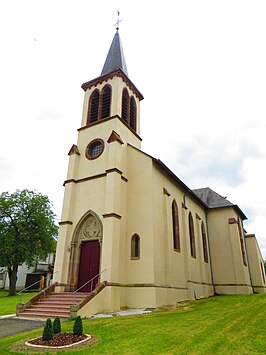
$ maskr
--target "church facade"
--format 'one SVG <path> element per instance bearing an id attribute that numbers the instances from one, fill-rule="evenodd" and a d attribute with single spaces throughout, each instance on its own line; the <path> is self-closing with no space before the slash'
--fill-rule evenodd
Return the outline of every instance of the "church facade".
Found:
<path id="1" fill-rule="evenodd" d="M 58 289 L 67 291 L 92 292 L 94 296 L 77 313 L 84 316 L 101 312 L 115 311 L 123 307 L 134 308 L 154 308 L 165 305 L 174 305 L 181 301 L 201 298 L 217 294 L 227 294 L 265 292 L 266 288 L 263 261 L 255 236 L 247 233 L 242 226 L 246 217 L 239 207 L 209 188 L 192 190 L 159 160 L 141 151 L 140 124 L 140 102 L 143 96 L 129 78 L 119 34 L 117 29 L 100 76 L 83 84 L 84 96 L 83 113 L 77 141 L 69 150 L 69 165 L 67 175 L 57 248 L 54 279 L 59 284 Z"/>

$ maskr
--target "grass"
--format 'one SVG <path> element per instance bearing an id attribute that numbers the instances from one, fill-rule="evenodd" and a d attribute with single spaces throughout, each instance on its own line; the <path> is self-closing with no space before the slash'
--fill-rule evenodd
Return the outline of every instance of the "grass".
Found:
<path id="1" fill-rule="evenodd" d="M 95 335 L 99 343 L 88 348 L 62 351 L 68 354 L 133 354 L 198 354 L 266 354 L 266 294 L 259 295 L 248 295 L 218 296 L 206 300 L 194 301 L 189 306 L 165 309 L 148 315 L 99 319 L 89 319 L 83 320 L 84 332 Z M 26 333 L 0 339 L 0 354 L 14 354 L 17 352 L 11 352 L 9 346 L 17 342 L 41 335 L 42 330 L 35 330 Z M 73 330 L 73 321 L 62 322 L 62 332 Z"/>
<path id="2" fill-rule="evenodd" d="M 5 315 L 11 314 L 15 314 L 16 312 L 16 303 L 17 305 L 20 301 L 20 298 L 18 293 L 14 296 L 8 296 L 8 290 L 2 290 L 4 289 L 0 290 L 0 316 Z M 30 292 L 26 293 L 22 293 L 22 302 L 24 302 L 31 298 L 32 296 L 36 294 L 36 292 Z"/>

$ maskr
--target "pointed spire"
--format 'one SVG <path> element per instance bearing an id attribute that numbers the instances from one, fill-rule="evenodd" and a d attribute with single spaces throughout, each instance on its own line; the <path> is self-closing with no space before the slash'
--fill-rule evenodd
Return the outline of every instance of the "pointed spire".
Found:
<path id="1" fill-rule="evenodd" d="M 127 68 L 123 52 L 122 45 L 117 27 L 117 30 L 115 34 L 111 45 L 104 65 L 101 74 L 102 75 L 108 74 L 114 70 L 118 69 L 122 69 L 123 72 L 128 76 Z"/>

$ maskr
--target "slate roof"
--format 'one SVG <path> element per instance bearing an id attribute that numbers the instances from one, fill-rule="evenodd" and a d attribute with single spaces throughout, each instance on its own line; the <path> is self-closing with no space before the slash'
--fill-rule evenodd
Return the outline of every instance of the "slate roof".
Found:
<path id="1" fill-rule="evenodd" d="M 122 44 L 120 38 L 118 30 L 117 30 L 115 34 L 112 42 L 105 62 L 102 70 L 101 75 L 104 75 L 109 73 L 113 71 L 113 70 L 120 69 L 128 76 L 127 68 L 123 52 Z"/>
<path id="2" fill-rule="evenodd" d="M 118 28 L 113 39 L 108 53 L 105 62 L 100 76 L 87 82 L 83 83 L 81 87 L 85 91 L 98 84 L 108 80 L 115 76 L 122 77 L 123 80 L 130 88 L 141 101 L 143 96 L 133 83 L 128 76 L 127 68 L 124 56 L 121 42 L 118 30 Z"/>
<path id="3" fill-rule="evenodd" d="M 224 197 L 220 195 L 208 187 L 205 188 L 195 189 L 192 191 L 210 208 L 217 208 L 222 207 L 233 206 L 233 204 L 228 200 Z"/>
<path id="4" fill-rule="evenodd" d="M 220 195 L 208 187 L 205 188 L 195 189 L 192 191 L 207 205 L 209 209 L 215 208 L 232 207 L 236 210 L 243 219 L 248 219 L 238 206 L 230 202 L 227 198 Z"/>

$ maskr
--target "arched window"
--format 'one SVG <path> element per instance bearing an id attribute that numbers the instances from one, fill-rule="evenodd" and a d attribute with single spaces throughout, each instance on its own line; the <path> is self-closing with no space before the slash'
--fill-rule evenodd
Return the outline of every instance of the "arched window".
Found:
<path id="1" fill-rule="evenodd" d="M 196 258 L 196 251 L 195 240 L 194 227 L 193 218 L 191 212 L 189 214 L 189 230 L 190 240 L 191 256 L 194 258 Z"/>
<path id="2" fill-rule="evenodd" d="M 206 231 L 205 227 L 204 222 L 202 222 L 201 227 L 202 240 L 203 252 L 204 261 L 207 263 L 208 263 L 208 255 L 207 242 Z"/>
<path id="3" fill-rule="evenodd" d="M 110 116 L 111 98 L 111 88 L 109 85 L 105 85 L 103 89 L 102 88 L 101 97 L 101 119 L 102 119 L 106 118 Z"/>
<path id="4" fill-rule="evenodd" d="M 123 90 L 122 97 L 122 119 L 127 123 L 128 123 L 129 109 L 129 96 L 128 91 L 125 87 Z"/>
<path id="5" fill-rule="evenodd" d="M 176 251 L 180 252 L 180 238 L 179 227 L 178 210 L 177 205 L 175 199 L 172 204 L 172 217 L 173 235 L 173 246 Z"/>
<path id="6" fill-rule="evenodd" d="M 238 226 L 239 235 L 240 241 L 241 250 L 243 262 L 244 265 L 247 266 L 247 263 L 245 250 L 244 241 L 242 231 L 240 219 L 238 218 L 237 222 Z"/>
<path id="7" fill-rule="evenodd" d="M 133 95 L 130 99 L 130 127 L 134 130 L 136 130 L 136 103 L 134 98 Z"/>
<path id="8" fill-rule="evenodd" d="M 140 257 L 140 237 L 136 234 L 134 234 L 131 239 L 131 259 L 134 260 L 139 259 Z"/>
<path id="9" fill-rule="evenodd" d="M 261 272 L 262 274 L 263 284 L 265 284 L 265 274 L 264 267 L 262 262 L 260 262 Z"/>
<path id="10" fill-rule="evenodd" d="M 89 108 L 88 123 L 93 123 L 97 121 L 98 120 L 99 104 L 99 99 L 100 97 L 99 90 L 95 90 L 91 95 L 90 97 L 89 104 Z"/>

